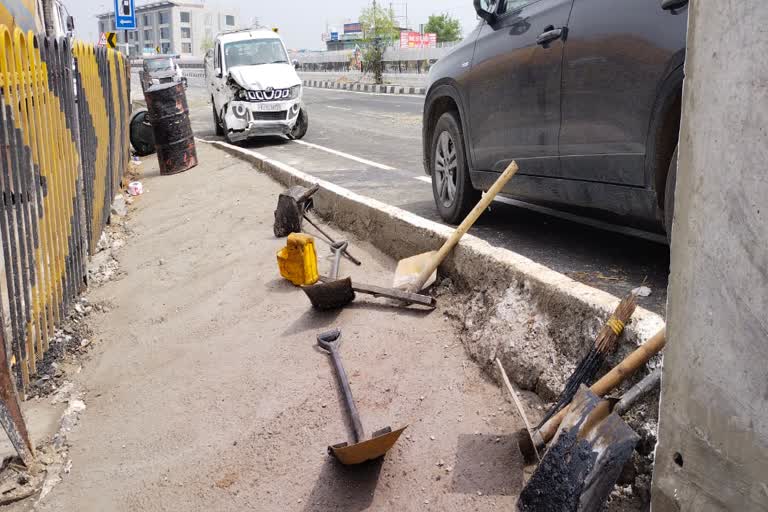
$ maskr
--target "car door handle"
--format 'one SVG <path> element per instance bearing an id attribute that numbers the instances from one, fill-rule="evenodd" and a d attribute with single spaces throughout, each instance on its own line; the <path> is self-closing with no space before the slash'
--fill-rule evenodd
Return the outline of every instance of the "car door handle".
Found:
<path id="1" fill-rule="evenodd" d="M 661 8 L 665 10 L 669 10 L 673 11 L 677 9 L 680 9 L 688 4 L 690 0 L 662 0 L 661 4 Z"/>
<path id="2" fill-rule="evenodd" d="M 537 44 L 545 46 L 549 43 L 556 40 L 564 37 L 567 28 L 557 28 L 557 29 L 552 26 L 548 26 L 543 33 L 538 36 L 536 40 Z"/>

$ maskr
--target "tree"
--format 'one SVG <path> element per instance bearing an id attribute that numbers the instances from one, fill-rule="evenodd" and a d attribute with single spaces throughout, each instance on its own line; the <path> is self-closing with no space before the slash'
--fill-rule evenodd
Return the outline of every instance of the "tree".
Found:
<path id="1" fill-rule="evenodd" d="M 202 40 L 200 44 L 200 48 L 203 53 L 205 54 L 209 50 L 214 48 L 214 41 L 212 37 L 207 36 L 202 39 Z"/>
<path id="2" fill-rule="evenodd" d="M 459 20 L 446 13 L 441 13 L 443 14 L 429 16 L 428 20 L 424 27 L 424 33 L 436 33 L 438 42 L 450 42 L 459 40 L 461 37 L 461 26 Z"/>
<path id="3" fill-rule="evenodd" d="M 363 52 L 363 60 L 367 68 L 373 72 L 376 83 L 380 85 L 383 81 L 383 55 L 386 45 L 397 39 L 399 35 L 396 25 L 393 11 L 375 4 L 373 6 L 363 9 L 359 18 L 363 35 L 363 41 L 365 45 Z"/>

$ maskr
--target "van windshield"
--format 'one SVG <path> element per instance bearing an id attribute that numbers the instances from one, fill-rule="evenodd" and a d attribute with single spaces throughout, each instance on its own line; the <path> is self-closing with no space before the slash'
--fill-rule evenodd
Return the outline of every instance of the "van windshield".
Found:
<path id="1" fill-rule="evenodd" d="M 151 72 L 156 71 L 169 71 L 173 70 L 173 60 L 169 58 L 165 59 L 158 58 L 156 59 L 148 59 L 144 60 L 144 69 Z"/>
<path id="2" fill-rule="evenodd" d="M 284 47 L 279 39 L 269 38 L 271 39 L 252 39 L 228 43 L 224 45 L 224 55 L 226 66 L 229 68 L 237 66 L 248 66 L 275 63 L 288 63 L 288 59 Z"/>

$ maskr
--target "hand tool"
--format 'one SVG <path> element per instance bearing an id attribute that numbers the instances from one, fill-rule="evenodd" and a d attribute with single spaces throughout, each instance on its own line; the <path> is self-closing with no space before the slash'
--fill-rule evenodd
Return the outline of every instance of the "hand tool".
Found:
<path id="1" fill-rule="evenodd" d="M 665 328 L 662 329 L 627 356 L 616 366 L 602 377 L 589 388 L 596 396 L 601 397 L 620 385 L 626 378 L 648 362 L 651 358 L 662 350 L 666 343 L 666 335 Z M 541 450 L 554 436 L 562 420 L 568 412 L 569 406 L 565 406 L 545 423 L 542 427 L 534 431 L 531 439 L 526 432 L 522 432 L 518 437 L 519 446 L 522 454 L 528 459 L 533 459 L 534 445 L 537 450 Z"/>
<path id="2" fill-rule="evenodd" d="M 437 268 L 463 236 L 471 227 L 479 217 L 488 207 L 497 194 L 518 170 L 516 162 L 512 161 L 463 221 L 449 237 L 438 251 L 431 251 L 416 255 L 399 261 L 395 273 L 392 287 L 413 292 L 418 292 L 434 283 L 436 279 L 436 272 Z"/>
<path id="3" fill-rule="evenodd" d="M 338 243 L 306 215 L 306 212 L 303 213 L 303 218 L 313 226 L 320 234 L 324 236 L 331 245 Z M 356 265 L 360 266 L 361 262 L 350 254 L 346 247 L 343 252 L 345 257 L 347 257 L 350 261 Z"/>
<path id="4" fill-rule="evenodd" d="M 371 440 L 366 438 L 361 420 L 352 395 L 348 377 L 344 369 L 338 349 L 341 332 L 338 328 L 317 335 L 317 344 L 330 354 L 338 381 L 343 393 L 346 407 L 352 423 L 354 436 L 354 443 L 344 442 L 329 446 L 327 451 L 343 464 L 348 465 L 357 464 L 382 457 L 396 442 L 407 426 L 394 431 L 388 426 L 373 433 Z"/>
<path id="5" fill-rule="evenodd" d="M 591 385 L 594 381 L 596 376 L 605 362 L 606 357 L 616 351 L 618 344 L 618 339 L 636 308 L 636 296 L 630 292 L 619 304 L 613 313 L 600 330 L 592 347 L 568 379 L 557 402 L 548 412 L 535 428 L 540 428 L 545 422 L 570 402 L 581 384 Z"/>

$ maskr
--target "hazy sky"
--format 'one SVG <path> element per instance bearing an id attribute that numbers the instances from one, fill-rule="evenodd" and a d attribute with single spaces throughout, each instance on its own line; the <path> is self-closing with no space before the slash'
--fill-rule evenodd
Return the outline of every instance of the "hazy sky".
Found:
<path id="1" fill-rule="evenodd" d="M 261 24 L 279 27 L 280 32 L 289 48 L 323 49 L 324 45 L 321 40 L 321 34 L 326 30 L 326 25 L 342 30 L 343 21 L 356 21 L 362 8 L 371 4 L 371 0 L 296 0 L 292 2 L 284 0 L 209 0 L 204 4 L 214 8 L 220 5 L 238 9 L 241 22 L 250 22 L 254 17 L 258 17 Z M 464 33 L 472 29 L 477 23 L 471 0 L 410 0 L 407 4 L 408 24 L 417 31 L 420 23 L 425 23 L 430 14 L 447 12 L 460 19 Z M 113 10 L 114 2 L 109 0 L 63 0 L 75 18 L 77 37 L 96 43 L 98 39 L 96 13 Z M 405 2 L 394 1 L 393 7 L 397 16 L 401 17 L 405 16 Z M 145 0 L 136 0 L 138 5 L 152 2 Z M 186 3 L 199 3 L 194 0 L 182 0 Z M 399 19 L 402 24 L 405 19 Z M 389 6 L 388 0 L 384 5 Z"/>

